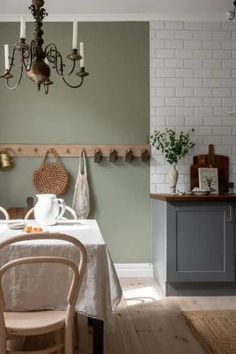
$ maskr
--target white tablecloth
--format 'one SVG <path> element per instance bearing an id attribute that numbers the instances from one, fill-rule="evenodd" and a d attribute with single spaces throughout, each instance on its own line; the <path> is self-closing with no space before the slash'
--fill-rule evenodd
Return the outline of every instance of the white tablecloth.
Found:
<path id="1" fill-rule="evenodd" d="M 121 298 L 122 293 L 118 278 L 107 248 L 96 221 L 94 220 L 87 220 L 75 221 L 70 220 L 59 223 L 54 226 L 44 227 L 44 231 L 51 232 L 58 232 L 68 234 L 80 240 L 86 248 L 88 260 L 86 271 L 82 283 L 76 307 L 77 312 L 82 313 L 90 317 L 103 320 L 110 317 L 112 311 L 114 311 Z M 70 275 L 67 269 L 59 265 L 51 265 L 45 264 L 40 266 L 36 265 L 27 266 L 23 265 L 11 270 L 4 281 L 5 287 L 7 291 L 5 295 L 7 307 L 15 311 L 20 310 L 33 310 L 41 308 L 63 308 L 65 304 L 65 295 L 69 283 Z M 0 252 L 0 264 L 2 265 L 12 259 L 19 258 L 26 256 L 43 255 L 54 255 L 66 257 L 74 261 L 78 261 L 78 255 L 74 247 L 63 241 L 55 240 L 42 240 L 38 241 L 27 241 L 15 244 Z M 21 231 L 10 230 L 7 225 L 3 220 L 0 224 L 0 242 L 21 233 Z M 27 220 L 27 225 L 36 225 L 35 220 Z M 32 290 L 36 290 L 32 298 Z M 45 291 L 45 282 L 47 289 L 50 292 Z"/>

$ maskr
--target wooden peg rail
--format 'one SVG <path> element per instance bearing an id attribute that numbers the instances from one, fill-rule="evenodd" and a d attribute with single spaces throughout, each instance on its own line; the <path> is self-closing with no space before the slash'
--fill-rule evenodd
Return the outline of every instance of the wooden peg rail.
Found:
<path id="1" fill-rule="evenodd" d="M 140 158 L 144 161 L 147 161 L 150 157 L 150 146 L 145 144 L 115 145 L 99 145 L 65 144 L 38 145 L 38 144 L 30 145 L 32 144 L 0 144 L 0 150 L 9 149 L 14 157 L 43 157 L 48 149 L 55 148 L 58 153 L 60 157 L 79 157 L 83 149 L 87 157 L 96 157 L 100 154 L 102 158 L 108 157 L 112 154 L 114 162 L 116 160 L 115 155 L 117 158 L 126 157 L 131 155 L 135 158 Z M 142 157 L 145 156 L 145 158 Z"/>

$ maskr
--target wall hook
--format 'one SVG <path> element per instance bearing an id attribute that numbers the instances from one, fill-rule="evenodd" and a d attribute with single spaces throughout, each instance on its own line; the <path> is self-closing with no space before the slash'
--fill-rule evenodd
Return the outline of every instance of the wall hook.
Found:
<path id="1" fill-rule="evenodd" d="M 95 151 L 94 158 L 94 162 L 98 163 L 102 161 L 102 154 L 100 149 L 98 149 Z"/>
<path id="2" fill-rule="evenodd" d="M 118 156 L 118 154 L 116 150 L 115 149 L 111 149 L 109 156 L 109 161 L 111 162 L 115 162 L 117 160 Z"/>
<path id="3" fill-rule="evenodd" d="M 150 160 L 150 154 L 148 150 L 149 149 L 144 149 L 141 153 L 141 161 L 146 162 Z"/>
<path id="4" fill-rule="evenodd" d="M 133 153 L 131 149 L 128 149 L 126 152 L 125 157 L 125 161 L 131 163 L 132 162 L 134 158 Z"/>

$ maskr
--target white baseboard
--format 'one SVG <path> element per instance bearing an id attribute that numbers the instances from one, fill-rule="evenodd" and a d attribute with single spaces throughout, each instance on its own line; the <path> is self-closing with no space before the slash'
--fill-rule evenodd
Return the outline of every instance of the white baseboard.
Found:
<path id="1" fill-rule="evenodd" d="M 118 275 L 118 277 L 122 278 L 133 277 L 153 277 L 153 265 L 150 263 L 117 263 L 116 265 L 115 263 L 115 268 Z"/>

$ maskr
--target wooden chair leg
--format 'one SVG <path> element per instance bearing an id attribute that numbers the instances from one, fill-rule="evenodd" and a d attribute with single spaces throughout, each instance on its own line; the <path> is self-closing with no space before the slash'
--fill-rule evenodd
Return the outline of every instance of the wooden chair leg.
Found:
<path id="1" fill-rule="evenodd" d="M 65 346 L 64 350 L 65 354 L 73 354 L 75 353 L 74 349 L 73 336 L 73 326 L 70 321 L 68 328 L 65 324 Z"/>
<path id="2" fill-rule="evenodd" d="M 73 333 L 73 343 L 75 350 L 76 354 L 78 352 L 79 348 L 79 326 L 78 319 L 78 315 L 76 312 L 74 320 Z"/>
<path id="3" fill-rule="evenodd" d="M 61 330 L 57 330 L 54 335 L 55 339 L 55 344 L 58 345 L 62 342 L 62 335 Z M 59 354 L 63 354 L 64 351 L 60 349 L 61 350 L 59 350 L 55 353 Z"/>
<path id="4" fill-rule="evenodd" d="M 24 346 L 26 339 L 24 336 L 20 337 L 21 336 L 12 336 L 7 339 L 7 347 L 9 351 L 20 350 L 22 350 Z"/>

